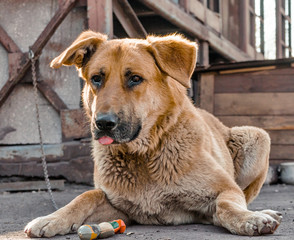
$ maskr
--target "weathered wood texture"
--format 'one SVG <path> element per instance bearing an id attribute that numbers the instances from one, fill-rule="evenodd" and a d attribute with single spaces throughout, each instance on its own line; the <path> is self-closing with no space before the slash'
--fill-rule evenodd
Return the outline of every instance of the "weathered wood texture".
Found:
<path id="1" fill-rule="evenodd" d="M 282 69 L 277 69 L 265 71 L 249 72 L 241 73 L 237 73 L 232 77 L 226 74 L 224 75 L 220 74 L 215 76 L 215 93 L 241 93 L 264 92 L 294 92 L 293 75 L 294 77 L 294 68 L 280 68 Z"/>
<path id="2" fill-rule="evenodd" d="M 61 113 L 61 119 L 62 131 L 63 141 L 66 141 L 75 139 L 86 138 L 90 138 L 91 136 L 89 126 L 89 124 L 86 118 L 84 111 L 81 109 L 75 109 L 71 110 L 62 110 Z"/>
<path id="3" fill-rule="evenodd" d="M 71 182 L 93 184 L 93 161 L 91 155 L 91 146 L 90 142 L 71 141 L 73 142 L 67 142 L 60 145 L 45 145 L 45 152 L 49 177 L 54 177 L 63 178 Z M 31 177 L 44 177 L 41 160 L 40 147 L 32 145 L 34 146 L 26 146 L 4 147 L 1 148 L 1 159 L 0 176 L 8 177 L 18 175 L 16 176 Z"/>
<path id="4" fill-rule="evenodd" d="M 175 4 L 168 0 L 159 0 L 155 1 L 151 0 L 139 0 L 146 6 L 151 9 L 157 14 L 161 16 L 173 24 L 197 39 L 209 42 L 211 47 L 224 56 L 229 59 L 240 61 L 254 59 L 246 53 L 240 50 L 239 48 L 226 38 L 220 38 L 218 33 L 211 27 L 206 27 L 202 22 L 197 20 L 191 15 L 187 13 Z M 218 24 L 218 20 L 216 24 Z"/>
<path id="5" fill-rule="evenodd" d="M 219 93 L 214 95 L 214 114 L 221 116 L 225 115 L 230 116 L 253 116 L 260 115 L 264 116 L 287 115 L 294 115 L 294 109 L 293 105 L 294 101 L 294 93 L 278 93 L 275 92 L 271 93 L 224 93 L 226 94 Z"/>
<path id="6" fill-rule="evenodd" d="M 31 50 L 34 52 L 35 56 L 39 55 L 46 44 L 54 33 L 55 31 L 62 22 L 67 15 L 72 9 L 75 6 L 76 0 L 66 0 L 62 6 L 61 4 L 59 9 L 54 16 L 47 25 L 46 27 L 35 42 L 31 47 Z M 13 89 L 16 85 L 22 78 L 31 65 L 31 62 L 27 56 L 25 57 L 21 63 L 21 65 L 18 69 L 17 74 L 13 75 L 5 84 L 0 91 L 0 107 L 1 107 Z M 11 49 L 14 50 L 18 50 L 16 49 Z"/>
<path id="7" fill-rule="evenodd" d="M 230 127 L 235 126 L 250 125 L 259 127 L 263 128 L 267 130 L 294 130 L 294 120 L 293 116 L 218 116 L 220 120 Z"/>
<path id="8" fill-rule="evenodd" d="M 204 74 L 201 76 L 200 83 L 200 107 L 206 110 L 211 113 L 214 113 L 214 84 L 215 82 L 213 73 L 207 73 L 209 74 Z"/>
<path id="9" fill-rule="evenodd" d="M 129 37 L 136 38 L 143 38 L 147 36 L 147 33 L 140 21 L 136 15 L 136 14 L 127 0 L 113 0 L 113 10 L 116 16 L 125 30 Z"/>
<path id="10" fill-rule="evenodd" d="M 19 52 L 21 53 L 21 51 L 17 45 L 11 38 L 7 33 L 2 27 L 0 24 L 0 42 L 4 48 L 5 48 L 8 53 L 12 53 Z"/>
<path id="11" fill-rule="evenodd" d="M 47 190 L 47 186 L 45 181 L 24 181 L 20 182 L 10 182 L 0 183 L 0 192 L 4 192 L 2 191 L 9 192 L 23 191 L 42 190 Z M 60 191 L 64 190 L 64 180 L 51 180 L 50 183 L 51 185 L 51 189 L 60 190 Z"/>
<path id="12" fill-rule="evenodd" d="M 91 30 L 104 33 L 108 35 L 111 39 L 113 36 L 113 19 L 112 14 L 113 16 L 112 5 L 112 1 L 106 0 L 87 0 L 88 10 L 88 26 Z"/>
<path id="13" fill-rule="evenodd" d="M 66 109 L 67 109 L 67 107 L 66 105 L 58 95 L 50 86 L 51 85 L 47 84 L 45 81 L 41 81 L 37 83 L 37 87 L 38 89 L 43 95 L 51 104 L 54 108 L 54 109 L 60 113 L 61 110 Z"/>
<path id="14" fill-rule="evenodd" d="M 272 144 L 270 157 L 271 163 L 276 164 L 285 161 L 294 161 L 294 68 L 288 65 L 283 66 L 278 66 L 266 67 L 266 61 L 264 67 L 260 65 L 257 69 L 254 65 L 245 69 L 233 69 L 228 72 L 220 68 L 216 71 L 201 73 L 200 88 L 200 106 L 217 116 L 224 124 L 230 127 L 249 125 L 264 128 L 270 135 Z"/>

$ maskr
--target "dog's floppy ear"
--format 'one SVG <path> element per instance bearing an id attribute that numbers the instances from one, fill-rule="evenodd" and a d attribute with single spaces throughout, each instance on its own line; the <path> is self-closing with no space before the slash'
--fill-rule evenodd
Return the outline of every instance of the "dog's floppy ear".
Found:
<path id="1" fill-rule="evenodd" d="M 98 33 L 91 31 L 85 31 L 62 53 L 57 57 L 53 59 L 50 65 L 53 68 L 58 68 L 62 66 L 63 65 L 73 65 L 73 64 L 78 68 L 80 68 L 87 63 L 90 58 L 97 49 L 99 45 L 103 42 L 107 40 L 107 36 L 103 34 Z"/>
<path id="2" fill-rule="evenodd" d="M 161 71 L 165 72 L 165 73 L 179 82 L 184 86 L 188 88 L 190 87 L 190 78 L 192 74 L 195 67 L 197 56 L 197 51 L 198 47 L 196 43 L 190 41 L 184 38 L 180 35 L 171 35 L 163 37 L 157 37 L 151 36 L 147 37 L 147 41 L 151 44 L 151 51 Z"/>

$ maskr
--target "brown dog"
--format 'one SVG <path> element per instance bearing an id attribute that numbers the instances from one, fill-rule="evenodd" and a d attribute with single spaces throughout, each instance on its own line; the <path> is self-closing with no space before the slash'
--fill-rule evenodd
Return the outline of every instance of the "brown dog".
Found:
<path id="1" fill-rule="evenodd" d="M 132 221 L 143 224 L 161 224 L 170 225 L 194 223 L 210 223 L 224 227 L 234 234 L 247 235 L 256 235 L 273 233 L 279 225 L 282 218 L 280 213 L 270 210 L 254 212 L 247 210 L 247 206 L 258 194 L 267 174 L 270 145 L 270 139 L 267 133 L 255 127 L 240 127 L 228 128 L 210 114 L 194 107 L 191 101 L 186 95 L 186 89 L 189 85 L 190 78 L 195 66 L 197 45 L 178 35 L 162 37 L 149 37 L 145 40 L 133 39 L 107 40 L 107 36 L 89 31 L 81 34 L 76 41 L 51 63 L 52 68 L 58 68 L 64 65 L 75 65 L 85 82 L 83 93 L 84 106 L 90 119 L 93 138 L 93 154 L 95 163 L 94 178 L 96 190 L 89 191 L 79 196 L 66 206 L 47 216 L 35 219 L 26 226 L 25 231 L 29 237 L 47 237 L 76 231 L 79 226 L 86 222 L 102 222 L 120 218 L 128 223 Z"/>

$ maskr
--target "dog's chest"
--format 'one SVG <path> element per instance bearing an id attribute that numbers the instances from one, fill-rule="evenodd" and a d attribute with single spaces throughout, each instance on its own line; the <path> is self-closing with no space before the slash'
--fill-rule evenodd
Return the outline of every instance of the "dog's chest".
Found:
<path id="1" fill-rule="evenodd" d="M 214 199 L 211 197 L 206 196 L 207 192 L 204 195 L 199 192 L 190 190 L 190 189 L 183 190 L 183 185 L 179 189 L 173 184 L 162 186 L 155 183 L 153 184 L 146 184 L 145 188 L 137 189 L 132 192 L 120 193 L 119 195 L 110 189 L 104 189 L 111 203 L 117 208 L 121 210 L 125 213 L 132 219 L 142 224 L 185 224 L 199 222 L 203 215 L 209 215 L 211 205 Z"/>
<path id="2" fill-rule="evenodd" d="M 201 209 L 208 213 L 209 202 L 214 197 L 210 197 L 208 191 L 198 190 L 191 186 L 192 178 L 180 176 L 179 171 L 175 166 L 161 167 L 153 163 L 151 166 L 141 159 L 128 159 L 131 161 L 123 161 L 117 157 L 116 159 L 109 159 L 100 166 L 100 179 L 102 180 L 100 186 L 106 194 L 111 203 L 117 208 L 120 209 L 136 221 L 140 223 L 151 224 L 180 224 L 197 222 L 198 220 L 196 212 Z M 193 184 L 197 185 L 197 179 L 193 179 Z M 173 171 L 177 172 L 176 176 Z M 202 203 L 206 203 L 204 207 Z"/>

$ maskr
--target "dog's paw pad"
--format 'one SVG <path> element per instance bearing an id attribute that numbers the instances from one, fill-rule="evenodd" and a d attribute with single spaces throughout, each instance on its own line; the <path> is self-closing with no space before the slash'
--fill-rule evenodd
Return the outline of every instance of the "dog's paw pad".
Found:
<path id="1" fill-rule="evenodd" d="M 258 235 L 271 234 L 275 232 L 275 231 L 278 227 L 280 223 L 280 221 L 276 220 L 277 219 L 273 217 L 270 215 L 274 214 L 280 218 L 275 212 L 270 210 L 269 214 L 266 213 L 266 211 L 260 212 L 254 212 L 247 220 L 246 226 L 245 229 L 246 234 L 255 236 Z"/>
<path id="2" fill-rule="evenodd" d="M 270 210 L 264 210 L 260 212 L 262 213 L 270 216 L 274 219 L 280 224 L 283 218 L 282 215 L 282 213 L 276 211 Z"/>

